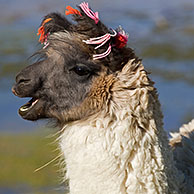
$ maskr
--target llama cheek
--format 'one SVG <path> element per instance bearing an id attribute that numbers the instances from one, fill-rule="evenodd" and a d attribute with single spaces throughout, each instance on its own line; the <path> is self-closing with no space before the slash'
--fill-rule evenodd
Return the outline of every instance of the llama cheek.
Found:
<path id="1" fill-rule="evenodd" d="M 105 102 L 109 100 L 111 95 L 111 91 L 110 90 L 112 86 L 115 81 L 115 79 L 112 74 L 107 76 L 105 75 L 103 75 L 94 80 L 91 89 L 91 91 L 88 96 L 88 101 L 90 101 L 90 104 L 94 106 L 95 107 L 90 107 L 93 108 L 99 107 L 101 108 L 105 103 Z"/>
<path id="2" fill-rule="evenodd" d="M 108 76 L 103 74 L 103 75 L 93 80 L 93 84 L 91 86 L 90 92 L 83 102 L 78 106 L 73 107 L 69 110 L 68 111 L 64 111 L 58 116 L 56 117 L 60 117 L 59 119 L 62 123 L 64 122 L 66 123 L 70 121 L 75 121 L 80 119 L 84 119 L 91 115 L 95 114 L 103 109 L 110 99 L 111 98 L 111 94 L 110 89 L 115 80 L 114 79 L 113 75 L 108 75 Z"/>
<path id="3" fill-rule="evenodd" d="M 91 113 L 95 113 L 102 110 L 105 105 L 108 104 L 109 98 L 110 100 L 111 94 L 110 89 L 115 80 L 114 79 L 113 75 L 105 76 L 107 75 L 103 75 L 94 80 L 92 85 L 90 93 L 89 93 L 87 98 L 85 99 L 81 105 L 83 113 L 84 112 L 86 111 Z"/>

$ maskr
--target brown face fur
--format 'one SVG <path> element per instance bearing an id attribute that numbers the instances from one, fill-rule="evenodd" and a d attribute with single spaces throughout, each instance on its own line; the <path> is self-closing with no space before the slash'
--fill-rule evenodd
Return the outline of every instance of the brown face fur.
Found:
<path id="1" fill-rule="evenodd" d="M 13 87 L 12 90 L 14 94 L 20 97 L 31 97 L 32 99 L 25 105 L 19 109 L 19 113 L 24 119 L 31 120 L 37 120 L 43 118 L 56 118 L 60 124 L 85 118 L 101 110 L 111 97 L 110 89 L 115 80 L 115 72 L 120 71 L 125 63 L 132 58 L 136 57 L 130 48 L 117 49 L 113 48 L 110 55 L 100 60 L 93 60 L 91 56 L 97 52 L 94 47 L 83 42 L 89 38 L 103 35 L 109 31 L 101 22 L 97 25 L 91 19 L 86 16 L 75 16 L 75 20 L 77 21 L 77 25 L 69 23 L 61 14 L 52 13 L 45 17 L 46 18 L 53 18 L 45 27 L 45 33 L 49 33 L 48 39 L 49 45 L 48 47 L 38 52 L 42 57 L 39 61 L 23 69 L 16 77 L 16 83 Z M 104 52 L 107 48 L 105 47 L 99 50 L 100 53 Z"/>

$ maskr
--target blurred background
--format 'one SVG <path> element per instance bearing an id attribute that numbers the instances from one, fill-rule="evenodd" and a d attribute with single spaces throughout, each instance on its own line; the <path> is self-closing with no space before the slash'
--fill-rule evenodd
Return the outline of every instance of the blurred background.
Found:
<path id="1" fill-rule="evenodd" d="M 57 156 L 56 146 L 54 142 L 55 137 L 51 137 L 57 130 L 47 128 L 45 122 L 30 122 L 21 119 L 17 113 L 18 108 L 27 101 L 24 99 L 20 99 L 14 96 L 11 92 L 11 88 L 17 72 L 30 63 L 28 59 L 40 46 L 38 42 L 37 30 L 44 15 L 50 12 L 57 11 L 63 13 L 66 6 L 70 5 L 74 7 L 82 1 L 75 0 L 35 0 L 31 1 L 27 0 L 0 0 L 0 194 L 43 193 L 65 193 L 60 184 L 60 173 L 56 173 L 58 170 L 57 161 L 35 174 L 34 170 Z M 162 0 L 124 0 L 87 0 L 94 11 L 99 11 L 100 17 L 105 24 L 112 28 L 117 28 L 120 24 L 129 34 L 129 46 L 133 48 L 138 56 L 143 59 L 143 63 L 155 82 L 158 90 L 164 116 L 164 126 L 167 132 L 176 130 L 183 124 L 194 118 L 194 0 Z"/>

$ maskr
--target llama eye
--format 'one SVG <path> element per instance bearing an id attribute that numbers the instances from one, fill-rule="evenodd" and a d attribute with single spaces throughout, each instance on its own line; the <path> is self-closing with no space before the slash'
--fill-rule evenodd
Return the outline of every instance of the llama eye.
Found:
<path id="1" fill-rule="evenodd" d="M 90 72 L 88 68 L 84 66 L 77 66 L 72 69 L 76 74 L 78 74 L 80 76 L 88 75 Z"/>

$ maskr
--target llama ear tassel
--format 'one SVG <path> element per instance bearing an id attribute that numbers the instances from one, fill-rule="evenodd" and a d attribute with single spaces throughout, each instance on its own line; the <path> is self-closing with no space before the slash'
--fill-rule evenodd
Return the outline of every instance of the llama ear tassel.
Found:
<path id="1" fill-rule="evenodd" d="M 94 21 L 96 25 L 99 21 L 99 19 L 98 12 L 94 12 L 89 8 L 89 4 L 85 2 L 84 2 L 79 5 L 80 9 L 84 12 L 84 14 L 93 20 L 94 20 Z M 78 15 L 82 16 L 80 12 L 79 10 L 78 12 L 78 10 L 71 7 L 72 6 L 67 6 L 66 8 L 67 10 L 65 12 L 66 15 L 71 15 L 69 14 Z"/>
<path id="2" fill-rule="evenodd" d="M 68 10 L 65 10 L 65 15 L 76 14 L 76 15 L 80 15 L 81 17 L 81 14 L 78 10 L 71 7 L 72 6 L 67 6 L 66 9 Z"/>
<path id="3" fill-rule="evenodd" d="M 115 47 L 120 49 L 126 46 L 128 41 L 128 37 L 129 35 L 125 32 L 121 26 L 120 26 L 115 30 L 117 31 L 117 35 L 115 39 Z"/>
<path id="4" fill-rule="evenodd" d="M 39 36 L 40 34 L 39 42 L 44 43 L 46 41 L 48 34 L 47 32 L 45 35 L 45 24 L 52 20 L 52 18 L 48 18 L 42 21 L 42 25 L 39 27 L 37 35 Z"/>
<path id="5" fill-rule="evenodd" d="M 37 35 L 40 35 L 39 41 L 43 44 L 47 45 L 47 39 L 49 35 L 55 32 L 63 31 L 65 30 L 70 31 L 71 29 L 71 25 L 72 25 L 65 17 L 58 13 L 51 13 L 44 17 L 44 18 L 38 31 Z"/>
<path id="6" fill-rule="evenodd" d="M 95 21 L 95 23 L 96 25 L 99 21 L 99 17 L 98 12 L 94 12 L 89 8 L 89 4 L 85 2 L 84 2 L 80 4 L 80 7 L 85 14 L 90 18 Z"/>

